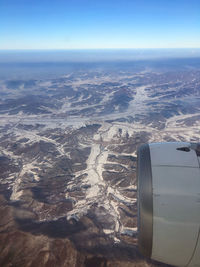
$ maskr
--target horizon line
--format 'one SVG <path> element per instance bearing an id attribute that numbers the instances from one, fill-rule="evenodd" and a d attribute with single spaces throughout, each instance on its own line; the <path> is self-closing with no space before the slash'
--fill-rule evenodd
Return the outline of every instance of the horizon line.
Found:
<path id="1" fill-rule="evenodd" d="M 75 51 L 86 50 L 84 51 L 91 50 L 181 50 L 196 49 L 200 49 L 200 47 L 163 47 L 147 47 L 143 48 L 139 47 L 131 48 L 125 48 L 121 47 L 123 48 L 18 48 L 16 49 L 12 48 L 4 49 L 0 48 L 0 51 Z"/>

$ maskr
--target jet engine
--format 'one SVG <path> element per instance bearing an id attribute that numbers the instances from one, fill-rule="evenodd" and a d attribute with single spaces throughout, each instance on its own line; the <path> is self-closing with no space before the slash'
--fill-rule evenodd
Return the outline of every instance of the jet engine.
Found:
<path id="1" fill-rule="evenodd" d="M 200 266 L 200 144 L 180 142 L 169 143 L 155 143 L 142 145 L 138 150 L 137 174 L 138 184 L 138 244 L 140 252 L 147 257 L 158 261 L 176 266 L 196 267 Z"/>

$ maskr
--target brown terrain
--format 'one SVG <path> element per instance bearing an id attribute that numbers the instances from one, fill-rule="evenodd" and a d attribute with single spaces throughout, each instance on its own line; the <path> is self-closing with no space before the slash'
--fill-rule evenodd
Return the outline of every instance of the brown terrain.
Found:
<path id="1" fill-rule="evenodd" d="M 73 73 L 57 78 L 26 80 L 1 80 L 0 121 L 0 259 L 0 266 L 31 267 L 55 266 L 78 267 L 113 267 L 166 266 L 166 265 L 145 259 L 139 252 L 137 246 L 137 182 L 136 175 L 137 149 L 142 143 L 169 141 L 198 141 L 200 135 L 199 126 L 200 112 L 199 108 L 200 74 L 199 69 L 150 71 L 91 71 L 87 70 Z"/>

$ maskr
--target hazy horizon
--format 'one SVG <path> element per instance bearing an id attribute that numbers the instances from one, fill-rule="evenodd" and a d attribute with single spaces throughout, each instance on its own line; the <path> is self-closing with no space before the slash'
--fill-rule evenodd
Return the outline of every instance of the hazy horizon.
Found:
<path id="1" fill-rule="evenodd" d="M 162 48 L 156 49 L 149 49 L 144 49 L 55 49 L 43 50 L 39 49 L 23 50 L 0 50 L 0 64 L 6 63 L 43 62 L 82 62 L 121 61 L 125 61 L 146 60 L 150 59 L 185 58 L 200 58 L 200 48 L 184 48 L 186 49 L 180 48 L 181 49 L 176 48 L 172 49 Z"/>

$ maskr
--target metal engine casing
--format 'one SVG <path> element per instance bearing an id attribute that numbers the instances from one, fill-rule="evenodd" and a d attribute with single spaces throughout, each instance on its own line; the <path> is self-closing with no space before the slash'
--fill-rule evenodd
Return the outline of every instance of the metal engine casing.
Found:
<path id="1" fill-rule="evenodd" d="M 200 266 L 200 173 L 200 156 L 199 145 L 190 143 L 180 142 L 172 143 L 157 143 L 142 145 L 138 150 L 137 178 L 138 180 L 138 246 L 142 254 L 152 259 L 177 266 L 182 266 L 195 267 Z"/>

